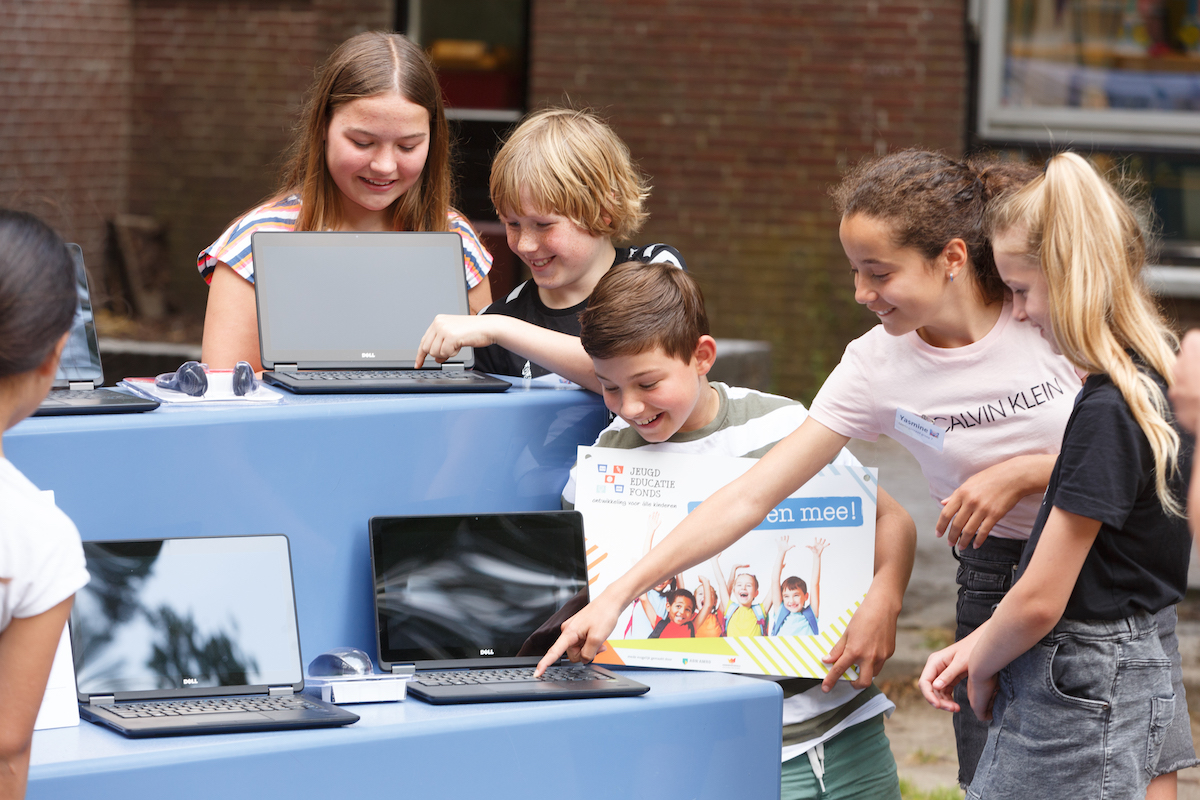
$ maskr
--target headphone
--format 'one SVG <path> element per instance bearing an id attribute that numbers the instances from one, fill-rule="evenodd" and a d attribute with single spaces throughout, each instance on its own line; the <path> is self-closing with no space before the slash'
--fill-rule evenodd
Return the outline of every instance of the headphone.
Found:
<path id="1" fill-rule="evenodd" d="M 194 360 L 185 362 L 173 373 L 165 373 L 156 377 L 155 385 L 160 388 L 183 393 L 193 397 L 202 397 L 208 390 L 208 380 L 206 366 Z M 255 377 L 253 369 L 247 361 L 238 361 L 233 371 L 232 382 L 233 391 L 236 396 L 244 396 L 256 390 L 261 383 Z"/>

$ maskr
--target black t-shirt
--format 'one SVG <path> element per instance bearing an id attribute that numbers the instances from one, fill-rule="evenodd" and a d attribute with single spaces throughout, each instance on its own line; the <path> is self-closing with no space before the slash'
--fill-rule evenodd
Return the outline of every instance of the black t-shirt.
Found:
<path id="1" fill-rule="evenodd" d="M 493 303 L 482 310 L 480 314 L 501 314 L 516 318 L 544 328 L 578 337 L 580 333 L 579 315 L 587 308 L 587 301 L 562 309 L 550 309 L 540 299 L 535 281 L 529 279 L 516 288 L 502 301 Z M 497 345 L 474 349 L 474 368 L 488 373 L 521 377 L 538 377 L 549 374 L 548 370 Z M 682 255 L 674 248 L 663 243 L 617 249 L 613 265 L 633 261 L 672 263 L 686 270 Z"/>
<path id="2" fill-rule="evenodd" d="M 1090 375 L 1077 398 L 1043 502 L 1018 569 L 1018 579 L 1027 568 L 1052 507 L 1102 522 L 1101 528 L 1079 574 L 1063 616 L 1075 620 L 1117 620 L 1144 611 L 1152 614 L 1181 600 L 1186 590 L 1191 541 L 1186 519 L 1166 516 L 1156 494 L 1153 456 L 1148 439 L 1138 425 L 1122 395 L 1106 374 Z M 1194 440 L 1173 422 L 1181 438 L 1178 474 L 1169 484 L 1182 503 L 1190 477 Z M 1143 367 L 1165 393 L 1166 385 L 1159 375 Z"/>

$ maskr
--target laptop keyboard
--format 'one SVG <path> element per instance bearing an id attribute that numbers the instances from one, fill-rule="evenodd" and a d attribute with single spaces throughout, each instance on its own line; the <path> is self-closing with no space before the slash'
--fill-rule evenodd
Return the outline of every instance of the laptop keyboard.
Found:
<path id="1" fill-rule="evenodd" d="M 365 380 L 408 381 L 442 380 L 461 381 L 473 381 L 486 380 L 485 375 L 464 371 L 415 370 L 352 371 L 333 370 L 335 371 L 306 371 L 282 373 L 295 380 L 316 381 L 361 381 Z"/>
<path id="2" fill-rule="evenodd" d="M 61 390 L 51 390 L 47 395 L 50 399 L 63 401 L 83 399 L 94 399 L 96 396 L 96 390 L 72 390 L 65 389 Z"/>
<path id="3" fill-rule="evenodd" d="M 414 683 L 425 686 L 447 686 L 546 681 L 612 681 L 616 679 L 586 666 L 553 666 L 548 668 L 540 678 L 533 678 L 534 667 L 503 669 L 464 670 L 440 672 L 422 672 L 412 679 Z"/>
<path id="4" fill-rule="evenodd" d="M 106 710 L 123 719 L 149 717 L 184 716 L 203 714 L 240 712 L 289 711 L 312 709 L 324 710 L 322 706 L 318 706 L 297 695 L 265 696 L 221 698 L 186 699 L 130 703 L 102 706 Z"/>

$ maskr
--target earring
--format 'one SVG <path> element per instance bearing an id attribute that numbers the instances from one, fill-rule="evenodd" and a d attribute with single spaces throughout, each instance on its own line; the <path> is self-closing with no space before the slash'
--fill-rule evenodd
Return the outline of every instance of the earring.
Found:
<path id="1" fill-rule="evenodd" d="M 950 282 L 953 282 L 955 277 L 954 273 L 951 273 L 950 276 Z"/>

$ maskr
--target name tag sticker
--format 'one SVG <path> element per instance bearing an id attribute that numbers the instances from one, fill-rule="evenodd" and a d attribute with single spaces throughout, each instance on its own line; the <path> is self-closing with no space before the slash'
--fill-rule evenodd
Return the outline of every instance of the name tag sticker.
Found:
<path id="1" fill-rule="evenodd" d="M 946 432 L 945 431 L 920 415 L 898 408 L 895 417 L 895 429 L 900 432 L 942 453 Z"/>

